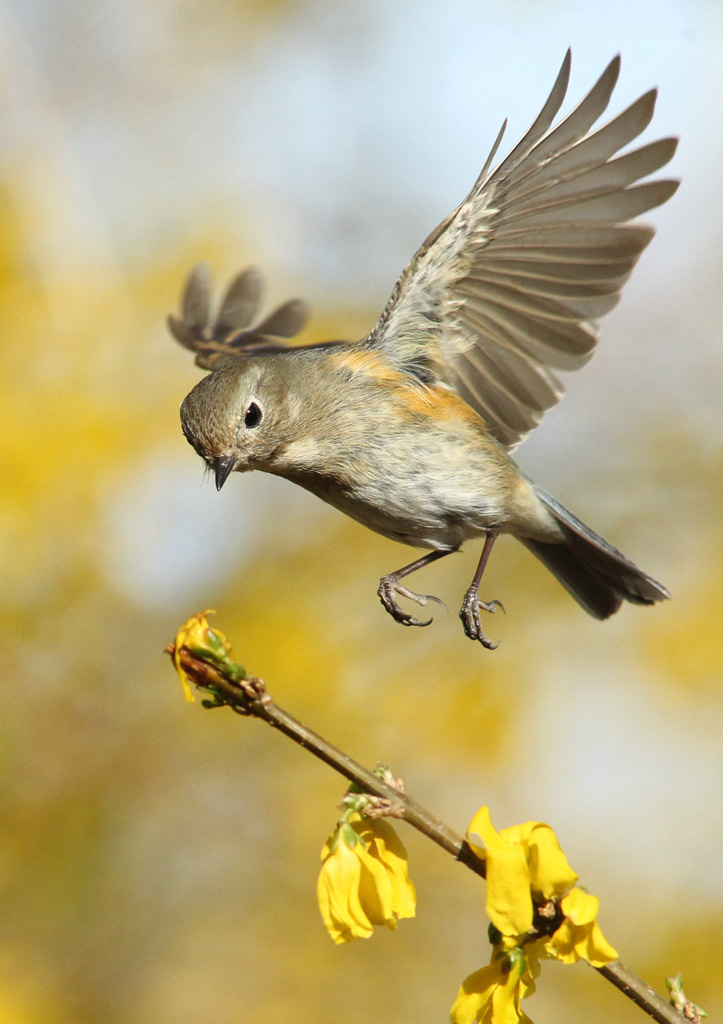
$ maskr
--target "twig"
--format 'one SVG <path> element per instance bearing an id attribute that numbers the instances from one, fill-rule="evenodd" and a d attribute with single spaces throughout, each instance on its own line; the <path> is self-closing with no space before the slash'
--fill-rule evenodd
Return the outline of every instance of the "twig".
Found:
<path id="1" fill-rule="evenodd" d="M 480 876 L 485 877 L 485 865 L 473 852 L 466 840 L 404 793 L 387 784 L 383 780 L 303 724 L 275 703 L 261 680 L 251 677 L 235 682 L 228 679 L 220 670 L 195 657 L 184 646 L 179 653 L 182 668 L 200 687 L 213 693 L 214 702 L 205 702 L 208 707 L 228 706 L 238 713 L 260 719 L 290 738 L 365 791 L 388 800 L 400 807 L 405 821 L 431 839 Z M 596 970 L 660 1024 L 688 1024 L 682 1014 L 617 959 Z M 172 655 L 175 649 L 170 644 L 166 651 Z"/>
<path id="2" fill-rule="evenodd" d="M 665 1024 L 688 1024 L 684 1016 L 680 1013 L 667 1001 L 644 982 L 620 961 L 616 960 L 596 970 L 655 1020 Z"/>
<path id="3" fill-rule="evenodd" d="M 223 696 L 222 703 L 243 714 L 261 719 L 293 740 L 367 792 L 388 799 L 402 808 L 404 820 L 427 836 L 480 876 L 485 877 L 485 864 L 477 858 L 466 841 L 439 819 L 402 792 L 386 783 L 378 776 L 310 729 L 279 706 L 270 698 L 262 682 L 254 678 L 244 679 L 243 685 L 231 682 L 207 663 L 193 657 L 186 649 L 182 649 L 180 657 L 183 670 L 205 688 L 212 688 L 215 694 Z"/>

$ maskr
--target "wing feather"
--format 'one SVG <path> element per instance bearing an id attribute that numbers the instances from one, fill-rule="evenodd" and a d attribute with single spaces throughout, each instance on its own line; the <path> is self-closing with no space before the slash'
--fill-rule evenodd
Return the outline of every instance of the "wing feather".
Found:
<path id="1" fill-rule="evenodd" d="M 223 338 L 233 331 L 242 330 L 248 327 L 256 315 L 263 292 L 263 280 L 259 271 L 254 267 L 250 267 L 236 276 L 230 283 L 221 302 L 216 322 L 213 327 L 213 336 L 216 341 Z"/>
<path id="2" fill-rule="evenodd" d="M 610 282 L 613 287 L 622 284 L 634 266 L 634 259 L 630 257 L 620 258 L 616 260 L 589 262 L 549 258 L 545 260 L 521 259 L 512 257 L 505 260 L 487 261 L 480 260 L 476 272 L 495 277 L 503 275 L 517 280 L 575 282 L 585 281 L 593 283 Z"/>
<path id="3" fill-rule="evenodd" d="M 193 268 L 188 277 L 182 295 L 181 305 L 183 322 L 190 331 L 197 330 L 203 330 L 209 322 L 211 306 L 211 282 L 210 269 L 206 263 L 199 263 Z"/>
<path id="4" fill-rule="evenodd" d="M 392 363 L 413 373 L 421 365 L 458 391 L 486 420 L 497 439 L 508 448 L 514 447 L 564 392 L 552 370 L 575 370 L 589 360 L 598 335 L 593 321 L 613 308 L 640 254 L 652 238 L 651 228 L 629 221 L 670 198 L 679 183 L 667 179 L 639 182 L 665 165 L 675 153 L 676 139 L 662 139 L 619 156 L 619 151 L 639 136 L 652 119 L 657 91 L 649 91 L 601 127 L 593 127 L 607 108 L 621 67 L 617 56 L 571 113 L 553 125 L 565 97 L 570 71 L 569 50 L 548 98 L 532 126 L 495 169 L 489 169 L 502 133 L 467 199 L 432 232 L 403 273 L 377 325 L 363 343 L 383 350 Z"/>
<path id="5" fill-rule="evenodd" d="M 514 166 L 519 165 L 533 148 L 540 138 L 545 135 L 550 127 L 564 100 L 569 82 L 571 63 L 571 50 L 568 49 L 552 89 L 540 113 L 524 136 L 497 168 L 497 173 L 503 175 Z M 475 184 L 474 191 L 483 186 L 487 177 L 480 175 Z M 498 136 L 497 145 L 502 140 Z"/>
<path id="6" fill-rule="evenodd" d="M 651 240 L 654 234 L 653 229 L 648 226 L 637 223 L 617 226 L 612 232 L 608 226 L 601 229 L 587 225 L 578 227 L 572 239 L 567 228 L 541 227 L 529 233 L 523 228 L 509 230 L 505 239 L 495 241 L 494 248 L 488 253 L 480 253 L 478 258 L 503 259 L 512 256 L 523 255 L 527 258 L 547 259 L 560 257 L 580 262 L 603 261 L 633 255 L 635 259 Z"/>
<path id="7" fill-rule="evenodd" d="M 597 338 L 589 324 L 579 323 L 546 322 L 542 319 L 512 309 L 508 306 L 490 303 L 483 309 L 472 307 L 466 313 L 466 319 L 475 332 L 491 339 L 494 345 L 502 345 L 527 354 L 542 366 L 563 371 L 577 370 L 588 362 L 594 349 Z M 455 376 L 459 378 L 459 372 L 455 370 Z"/>
<path id="8" fill-rule="evenodd" d="M 206 264 L 199 264 L 191 270 L 181 295 L 181 316 L 169 315 L 167 323 L 171 332 L 179 343 L 196 353 L 196 364 L 204 368 L 213 370 L 229 360 L 281 350 L 284 345 L 272 339 L 293 337 L 302 329 L 308 317 L 308 308 L 302 300 L 296 299 L 286 302 L 255 327 L 250 326 L 256 316 L 263 292 L 263 277 L 256 268 L 248 268 L 236 276 L 228 286 L 220 304 L 217 316 L 213 322 L 211 309 L 212 287 L 210 272 Z"/>
<path id="9" fill-rule="evenodd" d="M 546 176 L 562 177 L 581 165 L 597 166 L 607 160 L 639 135 L 649 124 L 653 114 L 657 93 L 654 88 L 641 97 L 630 106 L 605 125 L 589 135 L 580 135 L 572 145 L 559 147 L 552 145 L 555 140 L 556 131 L 551 132 L 549 138 L 532 152 L 526 161 L 507 178 L 506 187 L 518 187 L 531 177 L 544 180 Z"/>

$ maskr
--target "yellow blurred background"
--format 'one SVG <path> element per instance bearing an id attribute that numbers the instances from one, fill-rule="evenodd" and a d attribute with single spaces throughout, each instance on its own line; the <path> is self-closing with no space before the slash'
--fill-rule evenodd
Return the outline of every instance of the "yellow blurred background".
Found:
<path id="1" fill-rule="evenodd" d="M 318 0 L 0 0 L 0 417 L 3 712 L 0 723 L 0 1024 L 314 1021 L 445 1020 L 461 979 L 489 957 L 479 880 L 420 837 L 402 829 L 419 898 L 417 920 L 341 949 L 329 942 L 314 902 L 319 856 L 345 786 L 328 769 L 257 723 L 187 705 L 163 649 L 187 615 L 211 606 L 240 659 L 288 709 L 364 763 L 387 762 L 417 799 L 460 831 L 483 802 L 499 827 L 533 818 L 551 823 L 583 883 L 602 898 L 601 926 L 626 963 L 661 991 L 665 976 L 682 970 L 688 994 L 713 1016 L 723 1010 L 720 975 L 722 598 L 721 250 L 723 137 L 715 117 L 723 83 L 723 23 L 715 0 L 549 0 L 329 3 Z M 177 405 L 201 374 L 163 328 L 191 263 L 208 258 L 221 281 L 251 262 L 267 272 L 270 304 L 301 293 L 316 311 L 303 340 L 362 336 L 373 325 L 405 260 L 470 187 L 504 116 L 510 115 L 509 146 L 535 116 L 570 43 L 574 51 L 569 110 L 619 49 L 624 63 L 614 113 L 657 82 L 662 95 L 648 139 L 679 132 L 683 140 L 672 170 L 685 180 L 674 200 L 647 219 L 659 228 L 618 309 L 604 321 L 600 351 L 518 456 L 528 473 L 670 587 L 674 600 L 655 609 L 626 608 L 604 625 L 587 618 L 519 544 L 500 542 L 485 578 L 484 594 L 506 604 L 487 626 L 502 646 L 492 654 L 465 640 L 455 613 L 479 555 L 473 548 L 426 571 L 418 586 L 448 601 L 428 630 L 404 630 L 385 615 L 374 593 L 380 576 L 409 560 L 409 551 L 371 534 L 291 485 L 258 474 L 233 478 L 219 495 L 180 432 Z M 527 1010 L 536 1023 L 638 1021 L 642 1014 L 594 972 L 549 965 Z"/>

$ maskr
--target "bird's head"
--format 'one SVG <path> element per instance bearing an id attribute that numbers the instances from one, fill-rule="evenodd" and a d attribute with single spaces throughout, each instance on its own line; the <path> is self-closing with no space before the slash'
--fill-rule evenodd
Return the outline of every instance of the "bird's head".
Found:
<path id="1" fill-rule="evenodd" d="M 231 472 L 255 469 L 270 469 L 275 454 L 285 444 L 293 429 L 293 404 L 282 386 L 273 360 L 250 358 L 219 368 L 201 380 L 184 399 L 180 411 L 183 432 L 189 442 L 214 473 L 216 486 L 219 491 Z"/>

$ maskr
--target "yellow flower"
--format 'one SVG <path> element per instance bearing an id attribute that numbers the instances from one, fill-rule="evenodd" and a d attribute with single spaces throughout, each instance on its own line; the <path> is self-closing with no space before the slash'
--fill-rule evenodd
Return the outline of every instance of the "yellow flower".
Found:
<path id="1" fill-rule="evenodd" d="M 453 1024 L 529 1024 L 529 1020 L 520 1008 L 520 1000 L 534 993 L 541 958 L 571 963 L 584 958 L 597 968 L 617 958 L 617 953 L 606 941 L 596 922 L 599 900 L 575 886 L 578 876 L 572 870 L 553 830 L 542 822 L 531 822 L 498 831 L 492 826 L 488 808 L 482 806 L 468 828 L 467 839 L 475 854 L 486 862 L 487 912 L 493 926 L 490 930 L 493 950 L 491 964 L 472 974 L 464 982 L 450 1013 Z M 531 931 L 535 906 L 554 899 L 564 919 L 552 936 L 546 937 Z"/>
<path id="2" fill-rule="evenodd" d="M 383 821 L 362 820 L 356 812 L 339 825 L 322 850 L 322 866 L 317 885 L 317 894 L 322 917 L 332 939 L 338 944 L 360 937 L 367 938 L 372 934 L 374 924 L 396 929 L 398 919 L 415 915 L 415 890 L 407 875 L 407 854 L 392 826 Z"/>
<path id="3" fill-rule="evenodd" d="M 545 950 L 549 956 L 564 963 L 572 963 L 585 958 L 593 967 L 600 967 L 616 959 L 618 955 L 615 949 L 605 939 L 596 921 L 599 905 L 599 899 L 579 888 L 575 888 L 562 899 L 560 905 L 566 919 L 545 944 Z"/>
<path id="4" fill-rule="evenodd" d="M 187 673 L 183 670 L 180 659 L 181 649 L 185 647 L 192 653 L 204 659 L 219 663 L 234 657 L 229 642 L 223 634 L 209 627 L 207 616 L 216 613 L 212 610 L 207 610 L 191 617 L 180 628 L 174 640 L 173 662 L 180 678 L 187 702 L 191 702 L 195 700 Z"/>
<path id="5" fill-rule="evenodd" d="M 576 883 L 578 876 L 570 867 L 553 830 L 544 823 L 530 822 L 498 831 L 492 826 L 488 807 L 482 807 L 473 818 L 467 833 L 467 839 L 475 854 L 486 862 L 487 893 L 486 908 L 489 919 L 502 935 L 522 937 L 531 928 L 533 920 L 533 895 L 547 899 L 561 896 Z"/>
<path id="6" fill-rule="evenodd" d="M 520 1000 L 531 990 L 525 981 L 526 967 L 525 955 L 518 946 L 505 951 L 496 946 L 491 963 L 467 977 L 462 985 L 450 1013 L 451 1024 L 532 1024 L 520 1007 Z"/>
<path id="7" fill-rule="evenodd" d="M 416 907 L 416 890 L 408 876 L 407 863 L 407 852 L 395 829 L 384 819 L 363 819 L 353 825 L 354 829 L 367 844 L 369 854 L 386 869 L 392 891 L 392 904 L 394 913 L 398 919 L 415 917 Z"/>

